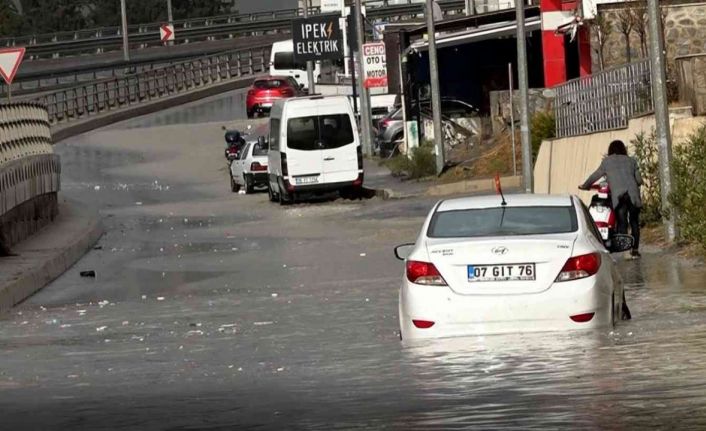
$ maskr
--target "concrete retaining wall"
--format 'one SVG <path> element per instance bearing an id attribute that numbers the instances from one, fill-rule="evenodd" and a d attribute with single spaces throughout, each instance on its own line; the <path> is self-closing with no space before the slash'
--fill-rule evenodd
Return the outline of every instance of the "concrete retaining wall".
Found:
<path id="1" fill-rule="evenodd" d="M 592 192 L 579 191 L 577 188 L 600 164 L 607 151 L 609 143 L 617 138 L 623 141 L 630 147 L 630 143 L 636 135 L 642 132 L 649 134 L 655 126 L 654 115 L 630 120 L 628 128 L 573 137 L 543 141 L 535 163 L 534 172 L 534 185 L 535 193 L 561 194 L 578 194 L 585 202 L 589 202 Z M 689 113 L 672 112 L 671 123 L 673 141 L 676 146 L 705 122 L 706 117 L 691 117 Z"/>
<path id="2" fill-rule="evenodd" d="M 60 187 L 60 176 L 61 168 L 58 156 L 53 153 L 51 137 L 46 110 L 37 104 L 29 103 L 0 104 L 0 255 L 9 253 L 11 247 L 34 233 L 52 220 L 57 215 L 57 193 Z"/>

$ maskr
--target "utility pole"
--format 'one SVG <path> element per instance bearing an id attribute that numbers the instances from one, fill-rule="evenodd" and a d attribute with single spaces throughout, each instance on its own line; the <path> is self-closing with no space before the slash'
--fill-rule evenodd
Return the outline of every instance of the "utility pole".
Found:
<path id="1" fill-rule="evenodd" d="M 669 116 L 666 83 L 666 72 L 664 46 L 662 36 L 663 32 L 661 20 L 661 13 L 658 0 L 647 0 L 648 18 L 648 27 L 650 39 L 650 54 L 653 100 L 656 123 L 656 136 L 658 147 L 658 152 L 661 192 L 661 205 L 663 210 L 669 210 L 669 216 L 664 218 L 666 237 L 670 242 L 674 242 L 678 236 L 678 229 L 676 225 L 676 208 L 670 207 L 669 196 L 672 191 L 672 184 L 673 180 L 671 168 L 672 158 L 672 142 L 669 121 Z"/>
<path id="2" fill-rule="evenodd" d="M 167 10 L 168 20 L 168 24 L 173 24 L 173 15 L 172 4 L 172 0 L 167 0 Z"/>
<path id="3" fill-rule="evenodd" d="M 512 64 L 508 62 L 508 70 L 509 92 L 510 116 L 510 124 L 511 140 L 512 150 L 513 172 L 513 176 L 517 176 L 516 151 L 516 144 L 514 116 L 514 104 L 513 95 L 514 89 L 512 68 Z"/>
<path id="4" fill-rule="evenodd" d="M 520 95 L 520 130 L 521 146 L 523 162 L 523 185 L 526 193 L 533 193 L 532 156 L 529 127 L 529 110 L 528 81 L 525 26 L 525 17 L 524 8 L 525 4 L 523 0 L 515 0 L 516 11 L 517 31 L 516 35 L 517 43 L 518 83 L 518 88 Z"/>
<path id="5" fill-rule="evenodd" d="M 368 155 L 372 155 L 372 132 L 371 128 L 372 124 L 370 105 L 367 88 L 365 88 L 363 75 L 364 65 L 363 45 L 365 41 L 364 34 L 364 24 L 362 16 L 362 4 L 361 0 L 355 0 L 355 20 L 356 26 L 357 52 L 356 57 L 358 61 L 358 86 L 360 98 L 360 118 L 363 150 L 363 154 Z M 357 73 L 354 69 L 353 73 Z"/>
<path id="6" fill-rule="evenodd" d="M 124 59 L 127 63 L 130 59 L 129 56 L 128 33 L 127 21 L 126 10 L 126 0 L 121 0 L 121 7 L 122 29 L 123 51 Z"/>
<path id="7" fill-rule="evenodd" d="M 437 53 L 435 37 L 435 30 L 433 8 L 433 0 L 426 0 L 426 9 L 425 13 L 427 22 L 428 46 L 431 88 L 432 107 L 434 136 L 434 145 L 436 152 L 436 170 L 438 176 L 441 173 L 445 165 L 445 158 L 442 133 L 441 102 L 439 81 L 438 68 Z"/>
<path id="8" fill-rule="evenodd" d="M 465 0 L 465 15 L 469 16 L 473 14 L 473 4 L 474 0 Z"/>
<path id="9" fill-rule="evenodd" d="M 314 75 L 313 68 L 313 64 L 310 60 L 306 62 L 306 67 L 308 83 L 308 90 L 309 94 L 315 94 L 316 90 L 315 89 Z M 303 8 L 303 17 L 308 19 L 309 0 L 304 0 L 303 3 L 304 7 Z"/>
<path id="10" fill-rule="evenodd" d="M 173 25 L 173 15 L 172 4 L 172 0 L 167 0 L 167 11 L 168 23 L 169 25 Z M 168 46 L 172 46 L 175 42 L 170 40 L 167 43 Z"/>

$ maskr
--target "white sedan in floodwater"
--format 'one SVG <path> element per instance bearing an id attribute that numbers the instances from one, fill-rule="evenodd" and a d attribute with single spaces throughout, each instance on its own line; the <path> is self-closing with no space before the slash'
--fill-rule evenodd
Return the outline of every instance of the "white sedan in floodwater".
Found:
<path id="1" fill-rule="evenodd" d="M 394 251 L 397 257 L 406 261 L 406 269 L 399 297 L 399 314 L 401 335 L 404 340 L 438 337 L 593 328 L 614 325 L 618 318 L 629 318 L 629 312 L 624 304 L 623 284 L 615 264 L 584 204 L 576 196 L 522 195 L 493 195 L 439 201 L 429 213 L 416 243 L 398 246 Z M 629 250 L 633 237 L 618 235 L 608 245 L 612 252 Z"/>

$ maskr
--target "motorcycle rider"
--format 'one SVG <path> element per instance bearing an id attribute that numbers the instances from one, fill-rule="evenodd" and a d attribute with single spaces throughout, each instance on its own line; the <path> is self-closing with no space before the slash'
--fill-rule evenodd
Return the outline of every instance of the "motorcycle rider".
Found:
<path id="1" fill-rule="evenodd" d="M 639 248 L 640 232 L 639 217 L 642 204 L 640 192 L 640 187 L 643 183 L 637 162 L 634 158 L 628 156 L 625 144 L 619 140 L 614 140 L 609 145 L 608 154 L 602 161 L 597 170 L 591 174 L 583 184 L 578 187 L 582 190 L 589 190 L 591 185 L 602 177 L 606 176 L 612 195 L 612 203 L 616 216 L 616 231 L 620 234 L 627 234 L 628 222 L 634 241 L 631 257 L 640 258 Z"/>

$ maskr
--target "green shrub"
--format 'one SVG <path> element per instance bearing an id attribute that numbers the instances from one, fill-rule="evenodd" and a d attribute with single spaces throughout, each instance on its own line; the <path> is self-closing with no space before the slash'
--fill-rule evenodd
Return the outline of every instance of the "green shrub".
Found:
<path id="1" fill-rule="evenodd" d="M 422 145 L 412 150 L 412 156 L 410 160 L 409 176 L 412 178 L 420 178 L 428 176 L 435 175 L 436 171 L 436 157 L 433 151 L 433 146 L 427 145 Z"/>
<path id="2" fill-rule="evenodd" d="M 681 232 L 682 239 L 697 244 L 706 252 L 706 217 L 704 217 L 704 208 L 706 204 L 706 125 L 701 127 L 688 138 L 686 142 L 675 149 L 673 160 L 673 189 L 670 197 L 670 201 L 677 211 L 677 216 L 676 220 Z"/>
<path id="3" fill-rule="evenodd" d="M 533 116 L 531 120 L 531 126 L 530 124 L 533 161 L 536 160 L 542 141 L 548 139 L 554 138 L 556 131 L 556 124 L 553 111 L 538 111 Z"/>
<path id="4" fill-rule="evenodd" d="M 661 190 L 659 178 L 659 167 L 658 150 L 654 127 L 648 136 L 643 132 L 639 133 L 631 142 L 634 149 L 634 155 L 637 161 L 644 183 L 641 189 L 641 195 L 643 202 L 643 207 L 641 213 L 641 218 L 644 223 L 651 223 L 660 221 L 662 218 L 661 203 Z"/>
<path id="5" fill-rule="evenodd" d="M 382 162 L 391 172 L 393 176 L 406 176 L 412 179 L 416 179 L 425 177 L 435 175 L 436 171 L 436 160 L 432 145 L 425 141 L 421 146 L 412 149 L 410 157 L 401 154 Z"/>

